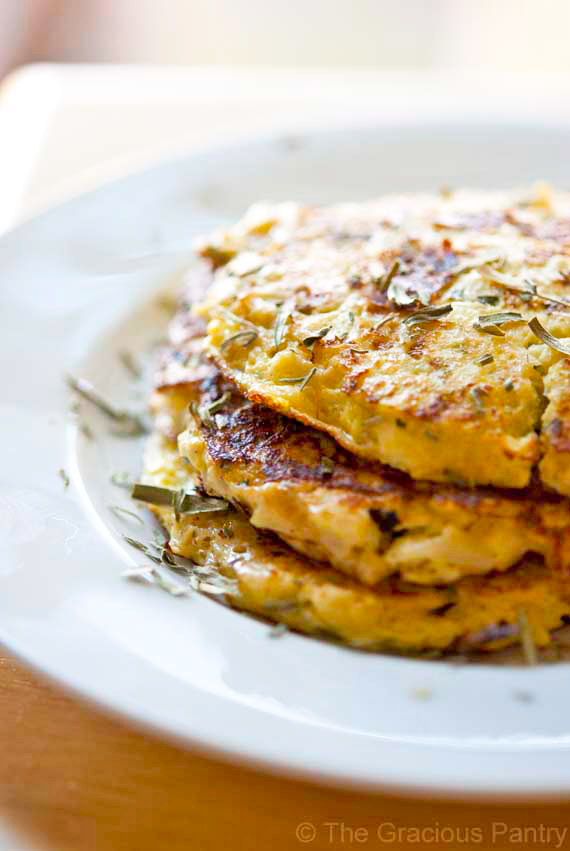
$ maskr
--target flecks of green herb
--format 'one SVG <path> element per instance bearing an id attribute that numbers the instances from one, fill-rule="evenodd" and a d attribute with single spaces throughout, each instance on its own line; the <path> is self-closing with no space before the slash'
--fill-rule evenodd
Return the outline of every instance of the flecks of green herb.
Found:
<path id="1" fill-rule="evenodd" d="M 433 697 L 433 692 L 431 689 L 424 687 L 419 687 L 412 690 L 412 697 L 417 700 L 424 701 L 430 701 Z"/>
<path id="2" fill-rule="evenodd" d="M 453 306 L 449 304 L 445 305 L 430 307 L 426 307 L 417 311 L 404 319 L 403 322 L 406 326 L 410 327 L 414 325 L 433 321 L 452 312 Z"/>
<path id="3" fill-rule="evenodd" d="M 123 572 L 123 577 L 130 580 L 155 585 L 173 596 L 186 596 L 191 592 L 191 587 L 183 583 L 177 578 L 168 576 L 164 570 L 159 567 L 147 566 L 142 567 L 132 568 Z"/>
<path id="4" fill-rule="evenodd" d="M 220 347 L 222 352 L 223 352 L 232 345 L 238 344 L 246 348 L 259 336 L 256 330 L 248 330 L 235 333 L 222 342 Z"/>
<path id="5" fill-rule="evenodd" d="M 490 324 L 491 325 L 482 326 L 475 322 L 473 327 L 484 333 L 494 336 L 500 337 L 504 337 L 505 334 L 498 326 Z"/>
<path id="6" fill-rule="evenodd" d="M 113 485 L 126 489 L 131 490 L 134 484 L 133 480 L 128 473 L 125 472 L 121 473 L 115 473 L 111 475 L 110 480 Z"/>
<path id="7" fill-rule="evenodd" d="M 519 286 L 516 282 L 511 280 L 508 276 L 497 273 L 488 274 L 489 281 L 498 285 L 512 292 L 517 292 L 523 301 L 529 301 L 533 298 L 545 304 L 554 304 L 570 310 L 570 303 L 538 292 L 536 285 L 527 279 L 524 280 L 524 286 Z"/>
<path id="8" fill-rule="evenodd" d="M 383 327 L 386 324 L 392 320 L 397 318 L 398 314 L 394 313 L 389 313 L 378 322 L 374 330 L 377 331 Z"/>
<path id="9" fill-rule="evenodd" d="M 463 262 L 456 265 L 453 269 L 453 275 L 457 277 L 465 272 L 469 272 L 475 269 L 484 269 L 485 266 L 489 266 L 493 264 L 501 261 L 501 256 L 495 253 L 484 257 L 474 258 L 466 258 Z"/>
<path id="10" fill-rule="evenodd" d="M 69 487 L 70 481 L 69 477 L 67 473 L 64 468 L 60 468 L 58 472 L 59 475 L 62 480 L 63 484 L 66 489 Z"/>
<path id="11" fill-rule="evenodd" d="M 543 327 L 538 318 L 534 317 L 528 324 L 535 336 L 552 349 L 568 356 L 570 356 L 570 343 L 565 343 L 560 339 L 551 334 Z"/>
<path id="12" fill-rule="evenodd" d="M 229 594 L 235 596 L 239 595 L 239 587 L 237 581 L 218 572 L 215 568 L 204 565 L 198 565 L 190 560 L 178 555 L 167 549 L 163 541 L 143 542 L 123 535 L 124 540 L 132 546 L 146 555 L 154 564 L 159 565 L 162 569 L 166 569 L 187 580 L 191 589 L 214 595 L 222 595 Z"/>
<path id="13" fill-rule="evenodd" d="M 287 299 L 279 309 L 276 319 L 274 331 L 274 338 L 275 348 L 279 349 L 283 339 L 287 323 L 294 309 L 295 303 L 294 299 Z"/>
<path id="14" fill-rule="evenodd" d="M 149 556 L 153 560 L 157 563 L 161 563 L 161 559 L 156 555 L 152 554 L 148 544 L 144 542 L 140 541 L 129 536 L 123 535 L 123 539 L 131 546 Z M 151 545 L 156 547 L 156 544 Z"/>
<path id="15" fill-rule="evenodd" d="M 304 376 L 298 377 L 290 377 L 280 378 L 278 383 L 285 384 L 298 385 L 301 392 L 305 389 L 309 382 L 315 374 L 317 370 L 316 367 L 312 367 L 310 371 Z"/>
<path id="16" fill-rule="evenodd" d="M 119 359 L 124 367 L 135 380 L 140 378 L 142 374 L 142 370 L 136 361 L 132 353 L 127 350 L 119 350 L 118 355 Z"/>
<path id="17" fill-rule="evenodd" d="M 482 414 L 484 409 L 484 403 L 483 399 L 485 392 L 481 387 L 475 386 L 470 390 L 470 394 L 475 404 L 478 414 Z"/>
<path id="18" fill-rule="evenodd" d="M 494 356 L 490 353 L 488 353 L 483 355 L 475 360 L 475 364 L 482 366 L 487 365 L 494 362 Z"/>
<path id="19" fill-rule="evenodd" d="M 217 399 L 212 402 L 206 409 L 209 415 L 211 416 L 219 412 L 224 406 L 231 397 L 230 391 L 226 391 Z"/>
<path id="20" fill-rule="evenodd" d="M 492 269 L 482 273 L 487 280 L 491 283 L 496 284 L 512 292 L 516 292 L 520 295 L 536 295 L 536 287 L 531 283 L 525 280 L 525 286 L 521 286 L 509 276 Z"/>
<path id="21" fill-rule="evenodd" d="M 319 340 L 326 336 L 326 335 L 331 329 L 330 325 L 322 329 L 315 334 L 306 338 L 302 341 L 305 346 L 311 349 L 315 343 Z"/>
<path id="22" fill-rule="evenodd" d="M 272 626 L 269 631 L 269 638 L 278 638 L 284 635 L 290 631 L 285 623 L 277 623 Z"/>
<path id="23" fill-rule="evenodd" d="M 476 298 L 481 303 L 490 306 L 496 306 L 499 302 L 499 297 L 495 295 L 481 295 Z"/>
<path id="24" fill-rule="evenodd" d="M 91 383 L 83 379 L 79 379 L 67 374 L 66 379 L 68 386 L 82 398 L 88 401 L 96 407 L 109 419 L 119 425 L 120 429 L 113 432 L 119 436 L 125 436 L 132 437 L 147 433 L 148 429 L 141 418 L 134 414 L 116 408 L 101 396 L 96 390 Z"/>
<path id="25" fill-rule="evenodd" d="M 181 516 L 183 504 L 186 496 L 186 491 L 182 488 L 172 492 L 171 497 L 171 506 L 174 512 L 176 522 L 179 522 Z"/>
<path id="26" fill-rule="evenodd" d="M 517 619 L 519 630 L 521 645 L 525 660 L 528 665 L 533 666 L 537 664 L 537 652 L 527 614 L 525 610 L 521 608 L 517 614 Z"/>
<path id="27" fill-rule="evenodd" d="M 506 323 L 513 322 L 520 322 L 524 321 L 523 317 L 518 313 L 514 312 L 505 312 L 501 313 L 489 314 L 479 316 L 473 327 L 482 332 L 495 336 L 503 337 L 505 335 L 499 326 Z"/>
<path id="28" fill-rule="evenodd" d="M 92 431 L 88 424 L 80 419 L 81 409 L 80 403 L 78 399 L 74 399 L 69 408 L 70 412 L 75 419 L 79 430 L 88 440 L 93 440 L 94 436 Z"/>
<path id="29" fill-rule="evenodd" d="M 82 434 L 89 440 L 94 440 L 94 435 L 92 430 L 88 424 L 84 422 L 81 422 L 78 427 Z"/>
<path id="30" fill-rule="evenodd" d="M 204 497 L 197 493 L 189 493 L 179 490 L 141 483 L 134 483 L 131 494 L 133 499 L 158 506 L 169 507 L 175 507 L 179 514 L 195 514 L 227 511 L 231 506 L 226 500 L 213 497 Z M 174 500 L 178 500 L 175 505 Z"/>
<path id="31" fill-rule="evenodd" d="M 564 307 L 570 310 L 570 303 L 563 299 L 558 299 L 554 297 L 545 295 L 545 294 L 538 292 L 536 285 L 526 278 L 525 283 L 528 288 L 529 294 L 541 301 L 548 304 L 552 304 Z"/>
<path id="32" fill-rule="evenodd" d="M 188 406 L 188 410 L 200 423 L 211 426 L 214 425 L 212 418 L 209 418 L 206 410 L 199 406 L 196 401 L 192 401 Z"/>
<path id="33" fill-rule="evenodd" d="M 109 505 L 107 509 L 121 519 L 123 519 L 126 517 L 131 518 L 135 520 L 142 525 L 144 525 L 144 521 L 139 515 L 132 511 L 121 506 L 115 505 Z"/>
<path id="34" fill-rule="evenodd" d="M 236 315 L 230 311 L 223 307 L 219 307 L 218 309 L 220 313 L 230 320 L 234 322 L 239 325 L 239 324 L 243 325 L 248 329 L 257 333 L 258 333 L 258 329 L 255 324 L 244 318 Z"/>
<path id="35" fill-rule="evenodd" d="M 477 320 L 477 324 L 481 326 L 493 325 L 496 326 L 507 323 L 519 323 L 524 321 L 524 319 L 520 313 L 512 311 L 505 311 L 507 312 L 502 312 L 480 315 Z"/>
<path id="36" fill-rule="evenodd" d="M 386 274 L 376 282 L 376 286 L 377 285 L 381 292 L 386 292 L 392 280 L 399 271 L 400 263 L 398 259 L 395 259 L 390 268 Z"/>
<path id="37" fill-rule="evenodd" d="M 322 470 L 325 475 L 331 475 L 334 471 L 335 467 L 335 463 L 333 459 L 332 459 L 327 456 L 323 456 L 320 461 L 320 466 Z"/>

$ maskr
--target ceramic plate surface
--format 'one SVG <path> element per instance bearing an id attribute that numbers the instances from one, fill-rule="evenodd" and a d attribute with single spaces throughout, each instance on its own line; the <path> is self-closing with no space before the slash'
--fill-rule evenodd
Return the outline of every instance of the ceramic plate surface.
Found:
<path id="1" fill-rule="evenodd" d="M 109 511 L 109 505 L 129 506 L 128 496 L 109 481 L 114 472 L 138 473 L 142 443 L 113 436 L 99 413 L 90 411 L 91 441 L 80 431 L 63 378 L 66 371 L 86 377 L 119 406 L 141 404 L 117 352 L 147 350 L 164 332 L 166 317 L 155 292 L 174 281 L 190 259 L 192 237 L 241 213 L 247 204 L 259 199 L 316 201 L 357 200 L 387 191 L 438 188 L 443 185 L 513 186 L 541 177 L 567 188 L 570 184 L 570 125 L 525 125 L 512 120 L 500 126 L 480 123 L 392 126 L 312 133 L 292 140 L 263 140 L 168 162 L 58 206 L 17 228 L 0 239 L 0 428 L 2 455 L 0 474 L 0 640 L 35 666 L 103 705 L 176 739 L 275 771 L 364 788 L 458 795 L 552 795 L 570 792 L 570 717 L 561 708 L 570 702 L 570 672 L 566 663 L 535 668 L 457 665 L 360 653 L 293 634 L 269 640 L 267 625 L 199 596 L 174 598 L 156 589 L 127 582 L 120 575 L 142 561 L 121 537 L 141 532 Z M 65 489 L 60 467 L 72 480 Z"/>

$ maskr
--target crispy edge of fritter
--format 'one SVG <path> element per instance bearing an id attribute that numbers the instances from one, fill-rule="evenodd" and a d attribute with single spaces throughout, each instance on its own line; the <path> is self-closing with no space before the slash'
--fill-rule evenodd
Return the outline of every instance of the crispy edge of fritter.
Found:
<path id="1" fill-rule="evenodd" d="M 174 552 L 237 579 L 238 591 L 227 598 L 233 606 L 262 616 L 304 633 L 329 637 L 358 648 L 414 653 L 430 650 L 471 649 L 492 650 L 518 643 L 520 639 L 518 620 L 521 609 L 526 613 L 535 643 L 542 647 L 550 642 L 550 631 L 559 626 L 570 611 L 567 586 L 551 571 L 535 559 L 528 559 L 506 573 L 481 578 L 468 577 L 447 588 L 415 589 L 415 593 L 402 593 L 390 578 L 370 589 L 321 564 L 302 558 L 275 537 L 255 530 L 241 511 L 231 510 L 221 520 L 219 514 L 183 516 L 177 521 L 172 509 L 155 507 L 154 511 L 170 535 L 169 545 Z M 168 487 L 192 487 L 193 481 L 172 443 L 156 433 L 149 438 L 145 455 L 144 481 Z"/>
<path id="2" fill-rule="evenodd" d="M 487 488 L 469 489 L 415 482 L 409 476 L 374 462 L 367 462 L 342 450 L 329 437 L 263 407 L 248 402 L 203 357 L 197 367 L 188 367 L 188 377 L 195 376 L 196 381 L 162 390 L 152 399 L 159 427 L 173 440 L 186 425 L 179 447 L 200 475 L 205 489 L 244 507 L 254 525 L 274 531 L 300 552 L 324 561 L 370 585 L 389 574 L 399 572 L 406 580 L 431 584 L 453 581 L 462 575 L 507 569 L 529 551 L 542 554 L 550 566 L 562 572 L 567 567 L 568 503 L 537 488 L 502 492 Z M 472 559 L 453 564 L 445 556 L 445 548 L 474 554 Z M 208 413 L 211 406 L 217 409 L 213 416 Z"/>
<path id="3" fill-rule="evenodd" d="M 568 193 L 554 193 L 543 184 L 523 193 L 456 192 L 431 197 L 415 195 L 387 196 L 358 205 L 335 205 L 327 207 L 309 207 L 301 205 L 255 205 L 234 225 L 201 240 L 197 250 L 216 270 L 252 251 L 268 252 L 266 260 L 271 261 L 271 231 L 275 224 L 289 235 L 290 244 L 307 243 L 306 225 L 316 228 L 316 235 L 343 244 L 361 245 L 375 227 L 398 225 L 398 212 L 410 207 L 419 210 L 427 226 L 441 235 L 440 246 L 424 245 L 415 237 L 399 248 L 384 251 L 386 262 L 403 257 L 406 268 L 402 283 L 419 276 L 421 286 L 427 286 L 432 304 L 446 293 L 456 268 L 466 265 L 464 240 L 456 247 L 455 239 L 467 230 L 475 236 L 493 232 L 498 227 L 507 226 L 523 240 L 528 240 L 527 259 L 532 267 L 543 265 L 556 254 L 570 254 L 570 218 L 568 214 Z M 503 440 L 484 440 L 475 428 L 478 453 L 460 450 L 452 434 L 440 429 L 450 454 L 447 470 L 439 471 L 431 465 L 429 444 L 421 451 L 413 469 L 409 461 L 422 443 L 422 429 L 416 430 L 414 418 L 398 417 L 405 422 L 408 434 L 402 435 L 391 421 L 389 411 L 381 411 L 383 418 L 387 420 L 376 440 L 368 441 L 366 433 L 354 437 L 342 422 L 330 423 L 309 415 L 298 404 L 293 388 L 279 389 L 279 399 L 258 381 L 253 381 L 221 355 L 218 346 L 213 346 L 212 353 L 222 365 L 228 377 L 237 383 L 243 393 L 256 401 L 277 407 L 284 413 L 326 430 L 351 451 L 377 457 L 372 444 L 380 442 L 390 455 L 382 458 L 418 477 L 444 481 L 458 474 L 469 484 L 487 483 L 499 486 L 523 487 L 528 484 L 531 470 L 539 462 L 541 446 L 546 456 L 540 467 L 546 484 L 570 496 L 570 483 L 564 469 L 567 465 L 567 449 L 559 450 L 549 438 L 549 420 L 541 421 L 540 412 L 523 437 L 506 433 Z M 541 284 L 541 291 L 553 296 L 543 312 L 544 301 L 518 297 L 512 289 L 499 288 L 504 310 L 520 310 L 526 318 L 544 314 L 547 326 L 551 320 L 558 324 L 558 311 L 565 306 L 557 286 L 569 276 L 561 272 L 551 293 L 549 284 Z M 351 274 L 348 279 L 351 287 L 365 295 L 373 307 L 386 308 L 390 299 L 370 274 Z M 447 199 L 460 198 L 459 210 L 448 207 Z M 276 244 L 277 250 L 288 247 L 281 234 Z M 485 470 L 477 468 L 477 458 L 484 459 Z M 553 333 L 565 336 L 565 329 L 558 327 Z M 540 441 L 534 432 L 540 428 L 544 431 Z M 415 255 L 406 255 L 413 243 Z M 301 287 L 310 299 L 310 287 Z M 394 282 L 403 271 L 400 267 L 394 276 Z M 528 220 L 529 211 L 536 214 L 533 221 Z M 558 415 L 554 429 L 561 428 Z M 445 408 L 445 400 L 441 398 L 439 408 Z M 480 313 L 493 312 L 480 307 Z"/>

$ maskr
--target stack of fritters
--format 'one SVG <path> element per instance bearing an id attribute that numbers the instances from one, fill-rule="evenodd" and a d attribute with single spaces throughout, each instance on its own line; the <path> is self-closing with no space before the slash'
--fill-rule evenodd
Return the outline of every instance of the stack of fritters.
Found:
<path id="1" fill-rule="evenodd" d="M 155 508 L 170 533 L 172 550 L 238 579 L 233 604 L 306 632 L 328 634 L 354 646 L 410 652 L 463 648 L 494 649 L 526 638 L 544 646 L 570 612 L 570 196 L 540 188 L 518 193 L 455 192 L 438 195 L 390 197 L 373 202 L 321 208 L 287 204 L 254 206 L 236 226 L 213 235 L 198 247 L 200 258 L 171 329 L 152 400 L 156 429 L 146 454 L 145 481 L 171 488 L 200 489 L 229 502 L 228 512 L 186 514 L 163 507 Z"/>

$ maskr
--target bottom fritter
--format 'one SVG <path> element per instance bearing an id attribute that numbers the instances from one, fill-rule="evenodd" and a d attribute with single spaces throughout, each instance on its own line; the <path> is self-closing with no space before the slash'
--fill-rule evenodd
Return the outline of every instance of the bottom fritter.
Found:
<path id="1" fill-rule="evenodd" d="M 480 577 L 467 577 L 450 586 L 425 587 L 410 585 L 393 576 L 368 588 L 323 564 L 300 556 L 273 535 L 256 530 L 243 513 L 230 507 L 226 512 L 175 515 L 174 509 L 157 506 L 152 508 L 169 533 L 171 551 L 237 580 L 237 591 L 229 591 L 227 598 L 233 606 L 284 624 L 303 633 L 326 636 L 358 648 L 416 653 L 432 650 L 494 650 L 527 640 L 541 647 L 549 643 L 550 631 L 560 626 L 570 613 L 570 594 L 566 582 L 538 558 L 528 557 L 507 572 Z M 187 465 L 178 457 L 176 446 L 155 433 L 147 445 L 143 482 L 161 487 L 191 491 L 197 486 Z"/>

